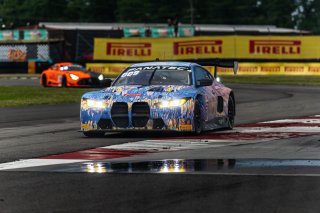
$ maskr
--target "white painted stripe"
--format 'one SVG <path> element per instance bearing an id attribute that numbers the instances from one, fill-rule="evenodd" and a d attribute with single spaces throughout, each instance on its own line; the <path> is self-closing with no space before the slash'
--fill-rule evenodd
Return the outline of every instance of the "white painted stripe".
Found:
<path id="1" fill-rule="evenodd" d="M 300 123 L 307 124 L 305 123 L 312 124 L 320 124 L 320 119 L 286 119 L 284 120 L 277 120 L 273 121 L 261 122 L 262 123 Z"/>
<path id="2" fill-rule="evenodd" d="M 90 161 L 88 160 L 82 160 L 64 159 L 25 159 L 27 160 L 22 160 L 11 162 L 0 164 L 0 171 L 3 170 L 8 170 L 24 168 L 33 167 L 43 166 L 56 165 L 63 164 L 76 163 Z"/>
<path id="3" fill-rule="evenodd" d="M 291 133 L 289 132 L 296 133 L 320 133 L 320 127 L 310 127 L 301 126 L 297 127 L 279 127 L 275 128 L 269 127 L 261 127 L 243 128 L 235 128 L 234 130 L 241 133 L 269 133 L 267 132 L 273 133 L 277 132 L 284 133 Z"/>
<path id="4" fill-rule="evenodd" d="M 305 174 L 301 173 L 271 173 L 263 172 L 259 173 L 255 172 L 251 173 L 233 172 L 183 172 L 184 174 L 193 175 L 218 175 L 229 176 L 227 175 L 234 176 L 269 176 L 274 177 L 278 176 L 285 177 L 320 177 L 320 174 L 316 173 L 312 174 L 312 173 Z M 182 174 L 177 172 L 175 172 L 177 173 L 169 173 L 171 174 Z M 166 173 L 158 173 L 161 174 L 168 174 Z"/>
<path id="5" fill-rule="evenodd" d="M 142 150 L 162 152 L 169 151 L 187 150 L 194 149 L 210 148 L 228 146 L 253 143 L 268 141 L 275 139 L 273 138 L 268 139 L 254 140 L 225 140 L 191 140 L 185 139 L 168 141 L 166 140 L 149 140 L 134 142 L 115 145 L 103 147 L 100 148 L 112 149 L 123 150 Z"/>

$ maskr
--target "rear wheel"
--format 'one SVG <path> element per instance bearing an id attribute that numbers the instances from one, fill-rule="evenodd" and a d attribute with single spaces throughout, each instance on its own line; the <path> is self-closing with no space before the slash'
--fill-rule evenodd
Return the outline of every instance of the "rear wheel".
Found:
<path id="1" fill-rule="evenodd" d="M 196 100 L 194 106 L 194 134 L 196 135 L 200 135 L 202 131 L 203 127 L 203 124 L 201 116 L 201 112 L 200 105 L 198 100 Z"/>
<path id="2" fill-rule="evenodd" d="M 90 138 L 95 137 L 102 137 L 106 134 L 103 132 L 83 132 L 84 136 L 88 137 L 92 137 Z"/>
<path id="3" fill-rule="evenodd" d="M 229 96 L 228 107 L 228 125 L 227 129 L 231 130 L 231 128 L 232 130 L 234 126 L 235 114 L 235 103 L 233 97 Z"/>
<path id="4" fill-rule="evenodd" d="M 42 84 L 43 87 L 47 87 L 47 79 L 46 75 L 42 75 L 42 76 L 41 80 Z"/>

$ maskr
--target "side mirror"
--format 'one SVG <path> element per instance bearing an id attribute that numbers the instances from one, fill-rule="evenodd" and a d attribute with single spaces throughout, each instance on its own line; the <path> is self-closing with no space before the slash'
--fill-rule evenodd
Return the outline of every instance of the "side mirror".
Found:
<path id="1" fill-rule="evenodd" d="M 104 79 L 104 86 L 106 87 L 110 87 L 113 81 L 112 79 Z"/>
<path id="2" fill-rule="evenodd" d="M 211 86 L 213 84 L 213 80 L 211 79 L 200 79 L 202 80 L 197 80 L 197 86 L 200 87 L 207 86 Z"/>

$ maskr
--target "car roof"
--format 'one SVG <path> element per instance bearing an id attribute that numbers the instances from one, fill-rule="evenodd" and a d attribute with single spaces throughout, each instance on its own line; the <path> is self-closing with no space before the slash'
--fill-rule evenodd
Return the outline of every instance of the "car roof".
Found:
<path id="1" fill-rule="evenodd" d="M 197 65 L 199 64 L 189 62 L 173 61 L 157 61 L 155 62 L 147 62 L 134 64 L 129 67 L 133 67 L 148 66 L 185 66 L 189 67 L 192 66 Z"/>

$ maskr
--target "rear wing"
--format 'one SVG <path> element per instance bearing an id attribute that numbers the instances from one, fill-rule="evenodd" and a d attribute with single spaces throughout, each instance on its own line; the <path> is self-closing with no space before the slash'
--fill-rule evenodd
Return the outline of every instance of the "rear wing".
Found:
<path id="1" fill-rule="evenodd" d="M 238 62 L 236 61 L 214 61 L 212 62 L 198 62 L 199 65 L 206 66 L 214 66 L 214 76 L 216 79 L 217 75 L 217 67 L 232 68 L 233 68 L 233 71 L 236 76 L 238 69 Z"/>

